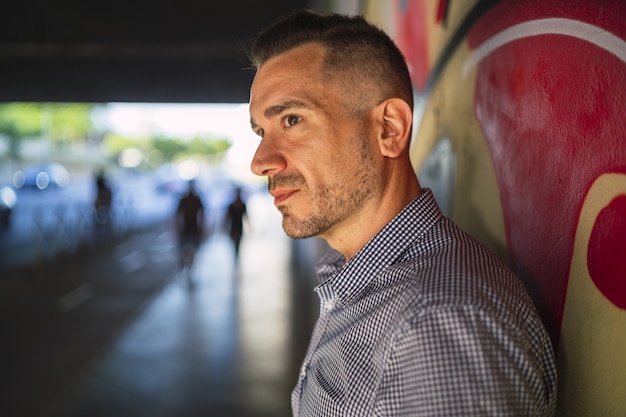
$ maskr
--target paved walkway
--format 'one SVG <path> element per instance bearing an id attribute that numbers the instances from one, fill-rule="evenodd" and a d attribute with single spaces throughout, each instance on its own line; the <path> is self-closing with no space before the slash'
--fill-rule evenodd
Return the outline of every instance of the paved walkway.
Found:
<path id="1" fill-rule="evenodd" d="M 0 295 L 0 322 L 3 340 L 0 352 L 2 395 L 0 406 L 3 415 L 60 417 L 65 416 L 181 416 L 290 416 L 289 396 L 308 338 L 314 312 L 302 307 L 310 293 L 303 294 L 303 286 L 294 284 L 290 271 L 290 243 L 280 229 L 280 220 L 274 208 L 260 201 L 251 205 L 252 229 L 242 242 L 240 263 L 236 266 L 229 239 L 223 234 L 214 234 L 200 248 L 191 272 L 194 283 L 191 287 L 178 267 L 172 234 L 165 227 L 157 227 L 133 236 L 101 255 L 58 268 L 35 279 L 4 283 Z"/>

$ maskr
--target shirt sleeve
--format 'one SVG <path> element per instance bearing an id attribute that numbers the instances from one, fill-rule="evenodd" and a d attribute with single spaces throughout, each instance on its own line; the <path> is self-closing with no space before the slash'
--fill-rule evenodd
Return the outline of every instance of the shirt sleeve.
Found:
<path id="1" fill-rule="evenodd" d="M 400 330 L 393 344 L 376 398 L 374 416 L 553 416 L 555 412 L 555 390 L 547 385 L 555 383 L 556 376 L 547 368 L 552 362 L 542 357 L 553 352 L 539 352 L 531 324 L 521 328 L 512 325 L 504 320 L 472 307 L 450 307 L 434 309 L 413 320 Z"/>

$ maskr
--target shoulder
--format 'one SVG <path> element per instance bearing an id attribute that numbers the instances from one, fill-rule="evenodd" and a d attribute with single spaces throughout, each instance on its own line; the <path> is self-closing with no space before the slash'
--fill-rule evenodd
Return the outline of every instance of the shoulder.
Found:
<path id="1" fill-rule="evenodd" d="M 398 262 L 388 268 L 384 273 L 383 280 L 388 280 L 390 276 L 399 276 L 398 285 L 400 289 L 395 296 L 403 306 L 406 320 L 417 321 L 429 314 L 441 311 L 474 312 L 491 316 L 518 326 L 523 326 L 525 320 L 537 314 L 521 280 L 510 270 L 506 264 L 472 237 L 443 216 L 439 221 L 409 247 Z"/>

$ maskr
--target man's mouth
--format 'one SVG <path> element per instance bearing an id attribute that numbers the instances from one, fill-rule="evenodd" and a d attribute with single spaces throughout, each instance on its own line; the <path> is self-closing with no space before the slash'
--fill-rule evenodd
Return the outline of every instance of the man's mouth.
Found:
<path id="1" fill-rule="evenodd" d="M 301 189 L 301 186 L 304 182 L 301 176 L 295 175 L 283 175 L 269 178 L 268 189 L 269 193 L 274 197 L 274 203 L 276 207 L 284 203 Z"/>
<path id="2" fill-rule="evenodd" d="M 274 202 L 275 206 L 277 206 L 284 203 L 292 196 L 299 191 L 297 190 L 279 189 L 275 189 L 270 192 L 270 193 L 274 198 Z"/>

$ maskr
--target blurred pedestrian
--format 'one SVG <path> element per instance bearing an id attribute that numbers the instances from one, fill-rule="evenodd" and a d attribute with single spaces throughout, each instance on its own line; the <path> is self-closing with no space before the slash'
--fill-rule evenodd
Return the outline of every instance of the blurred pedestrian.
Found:
<path id="1" fill-rule="evenodd" d="M 237 262 L 239 258 L 239 250 L 241 241 L 243 234 L 243 225 L 244 217 L 247 221 L 247 210 L 246 205 L 242 198 L 242 191 L 240 187 L 237 187 L 235 191 L 235 199 L 230 204 L 227 209 L 225 220 L 229 235 L 233 243 L 234 247 L 235 261 Z"/>
<path id="2" fill-rule="evenodd" d="M 99 171 L 95 178 L 96 190 L 96 196 L 94 202 L 94 218 L 96 227 L 101 228 L 109 226 L 111 221 L 112 192 L 103 171 Z"/>
<path id="3" fill-rule="evenodd" d="M 205 221 L 205 207 L 201 199 L 196 190 L 194 180 L 188 182 L 188 186 L 185 193 L 179 201 L 175 215 L 176 230 L 178 235 L 179 252 L 181 267 L 188 268 L 192 266 L 195 255 L 202 239 Z"/>

